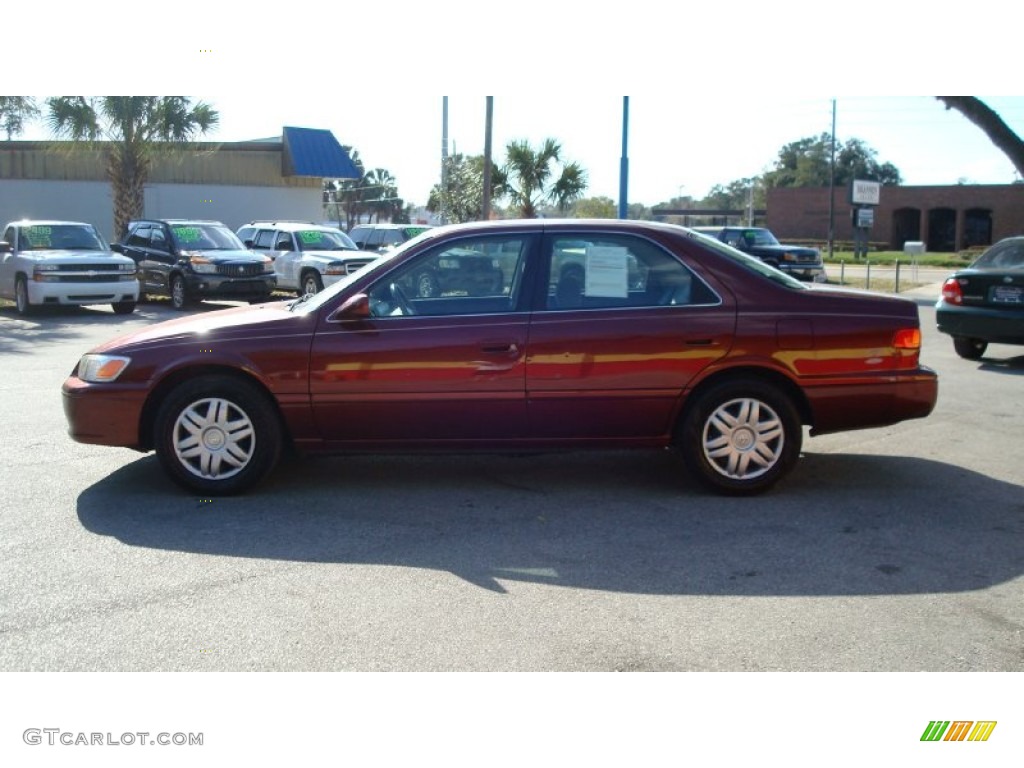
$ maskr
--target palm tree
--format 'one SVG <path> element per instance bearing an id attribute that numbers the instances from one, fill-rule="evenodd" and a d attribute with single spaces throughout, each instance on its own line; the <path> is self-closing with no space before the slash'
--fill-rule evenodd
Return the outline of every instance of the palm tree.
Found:
<path id="1" fill-rule="evenodd" d="M 390 220 L 396 209 L 401 211 L 401 201 L 398 197 L 395 179 L 386 169 L 376 168 L 366 173 L 358 184 L 365 192 L 365 201 L 370 213 L 371 221 L 375 213 L 378 224 L 382 221 L 382 216 L 386 216 Z"/>
<path id="2" fill-rule="evenodd" d="M 563 213 L 572 202 L 581 197 L 587 186 L 586 172 L 576 163 L 563 164 L 560 176 L 551 183 L 552 173 L 552 163 L 560 163 L 561 145 L 550 137 L 536 151 L 525 141 L 512 141 L 506 146 L 507 162 L 504 170 L 507 175 L 508 194 L 514 207 L 522 218 L 536 218 L 538 206 L 544 202 L 556 205 Z"/>
<path id="3" fill-rule="evenodd" d="M 6 133 L 6 137 L 9 142 L 13 136 L 23 132 L 25 122 L 30 121 L 38 117 L 40 113 L 35 101 L 32 97 L 0 96 L 0 130 Z"/>
<path id="4" fill-rule="evenodd" d="M 210 130 L 219 122 L 219 115 L 210 105 L 200 102 L 193 105 L 187 97 L 133 97 L 111 96 L 92 98 L 66 96 L 47 99 L 49 125 L 55 136 L 93 145 L 102 141 L 107 158 L 107 175 L 113 188 L 115 238 L 123 238 L 130 220 L 144 215 L 144 188 L 155 154 L 188 142 Z"/>

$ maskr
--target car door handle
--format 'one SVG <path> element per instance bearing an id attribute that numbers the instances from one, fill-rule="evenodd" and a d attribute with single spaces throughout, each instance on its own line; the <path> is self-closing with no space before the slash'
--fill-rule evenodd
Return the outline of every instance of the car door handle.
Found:
<path id="1" fill-rule="evenodd" d="M 499 355 L 518 355 L 519 349 L 518 345 L 514 342 L 495 342 L 491 343 L 485 343 L 481 346 L 481 350 L 486 354 Z"/>

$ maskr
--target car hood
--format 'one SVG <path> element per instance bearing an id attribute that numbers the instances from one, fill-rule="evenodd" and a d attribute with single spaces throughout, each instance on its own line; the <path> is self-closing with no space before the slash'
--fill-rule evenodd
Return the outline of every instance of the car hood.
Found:
<path id="1" fill-rule="evenodd" d="M 239 262 L 251 263 L 256 262 L 262 263 L 265 257 L 259 254 L 255 254 L 247 249 L 235 250 L 206 250 L 182 249 L 182 254 L 198 254 L 214 263 Z"/>
<path id="2" fill-rule="evenodd" d="M 750 250 L 754 252 L 777 254 L 783 254 L 787 253 L 799 255 L 812 256 L 817 256 L 818 252 L 816 249 L 802 246 L 790 246 L 784 245 L 759 245 L 753 246 Z"/>
<path id="3" fill-rule="evenodd" d="M 319 258 L 339 260 L 346 260 L 352 258 L 372 259 L 373 255 L 359 249 L 339 249 L 337 250 L 305 250 L 300 253 L 306 256 L 313 256 Z"/>
<path id="4" fill-rule="evenodd" d="M 294 299 L 199 313 L 163 322 L 117 337 L 94 349 L 93 352 L 106 352 L 178 342 L 184 340 L 195 340 L 203 343 L 240 337 L 250 337 L 255 334 L 273 334 L 285 323 L 313 326 L 315 316 L 291 313 L 289 307 Z"/>
<path id="5" fill-rule="evenodd" d="M 117 264 L 134 264 L 133 260 L 128 257 L 111 251 L 99 250 L 75 250 L 53 249 L 54 250 L 24 251 L 19 252 L 20 257 L 41 263 L 58 263 L 92 261 L 102 261 Z"/>

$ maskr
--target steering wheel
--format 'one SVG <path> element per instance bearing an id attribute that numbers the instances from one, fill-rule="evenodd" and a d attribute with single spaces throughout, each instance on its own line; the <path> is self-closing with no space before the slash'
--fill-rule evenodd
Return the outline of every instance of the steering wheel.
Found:
<path id="1" fill-rule="evenodd" d="M 416 312 L 404 290 L 396 283 L 391 283 L 389 287 L 391 295 L 395 303 L 401 310 L 403 315 L 410 316 L 416 315 Z"/>

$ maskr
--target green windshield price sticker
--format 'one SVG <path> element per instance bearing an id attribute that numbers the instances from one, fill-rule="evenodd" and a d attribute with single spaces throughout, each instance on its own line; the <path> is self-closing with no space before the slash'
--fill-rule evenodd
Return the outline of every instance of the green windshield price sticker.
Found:
<path id="1" fill-rule="evenodd" d="M 301 241 L 305 244 L 314 244 L 322 242 L 324 238 L 321 232 L 315 231 L 303 231 L 299 233 Z"/>
<path id="2" fill-rule="evenodd" d="M 33 225 L 29 227 L 25 230 L 25 234 L 30 243 L 34 247 L 46 247 L 50 245 L 50 238 L 52 231 L 50 226 Z"/>
<path id="3" fill-rule="evenodd" d="M 186 243 L 199 241 L 201 239 L 202 233 L 200 229 L 196 227 L 175 227 L 173 230 L 175 237 L 181 242 Z"/>

